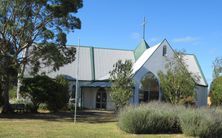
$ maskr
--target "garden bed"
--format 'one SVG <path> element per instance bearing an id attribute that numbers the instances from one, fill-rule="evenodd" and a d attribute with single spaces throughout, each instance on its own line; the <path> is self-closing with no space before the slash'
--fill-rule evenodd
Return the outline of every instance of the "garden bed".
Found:
<path id="1" fill-rule="evenodd" d="M 151 103 L 138 106 L 131 106 L 127 107 L 120 112 L 118 126 L 124 131 L 128 133 L 139 134 L 159 134 L 178 133 L 182 133 L 188 136 L 208 137 L 222 137 L 222 110 L 219 108 L 187 108 L 183 106 L 179 106 L 155 102 L 151 102 Z"/>

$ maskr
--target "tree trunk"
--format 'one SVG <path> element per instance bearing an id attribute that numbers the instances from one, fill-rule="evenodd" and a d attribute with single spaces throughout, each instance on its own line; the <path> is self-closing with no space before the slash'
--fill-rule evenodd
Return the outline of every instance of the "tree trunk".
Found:
<path id="1" fill-rule="evenodd" d="M 20 99 L 20 95 L 21 97 L 20 92 L 20 88 L 22 84 L 22 81 L 25 70 L 26 64 L 26 62 L 24 62 L 24 63 L 20 65 L 20 69 L 21 69 L 19 73 L 18 71 L 17 80 L 17 93 L 16 91 L 17 95 L 17 100 Z M 27 48 L 23 50 L 22 55 L 23 58 L 26 58 L 28 54 L 28 48 Z"/>
<path id="2" fill-rule="evenodd" d="M 2 90 L 2 96 L 4 101 L 2 113 L 12 113 L 13 111 L 9 102 L 9 77 L 3 77 Z"/>
<path id="3" fill-rule="evenodd" d="M 22 79 L 21 81 L 20 75 L 19 73 L 17 81 L 17 86 L 16 95 L 18 101 L 20 98 L 20 90 Z"/>

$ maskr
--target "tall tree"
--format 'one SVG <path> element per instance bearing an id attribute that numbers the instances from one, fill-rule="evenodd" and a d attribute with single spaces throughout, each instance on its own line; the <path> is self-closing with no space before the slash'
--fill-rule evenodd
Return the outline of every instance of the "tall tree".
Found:
<path id="1" fill-rule="evenodd" d="M 1 0 L 0 3 L 0 61 L 0 78 L 1 84 L 2 94 L 4 101 L 3 112 L 9 112 L 10 108 L 8 92 L 10 83 L 13 80 L 10 78 L 16 78 L 18 73 L 22 75 L 23 70 L 20 68 L 26 64 L 29 64 L 33 73 L 38 72 L 40 67 L 48 66 L 52 66 L 52 70 L 57 70 L 65 64 L 72 62 L 75 58 L 75 48 L 66 48 L 66 33 L 81 28 L 81 24 L 80 19 L 74 16 L 83 5 L 82 0 Z"/>
<path id="2" fill-rule="evenodd" d="M 198 80 L 199 78 L 198 76 L 189 72 L 188 71 L 184 62 L 183 57 L 183 52 L 176 52 L 175 55 L 175 57 L 171 59 L 168 59 L 168 63 L 166 64 L 166 68 L 167 72 L 166 73 L 162 72 L 159 72 L 158 75 L 159 76 L 161 89 L 163 93 L 163 96 L 164 100 L 173 104 L 179 104 L 187 102 L 193 102 L 193 101 L 195 97 L 195 79 Z"/>
<path id="3" fill-rule="evenodd" d="M 123 107 L 129 103 L 129 100 L 132 96 L 132 92 L 134 84 L 133 85 L 132 66 L 132 62 L 129 60 L 127 60 L 124 62 L 120 60 L 115 64 L 113 65 L 114 69 L 110 72 L 110 82 L 112 83 L 111 88 L 111 97 L 113 102 L 114 102 L 116 109 L 117 110 Z"/>
<path id="4" fill-rule="evenodd" d="M 219 77 L 222 73 L 222 57 L 217 57 L 213 63 L 213 78 L 215 79 Z"/>
<path id="5" fill-rule="evenodd" d="M 210 88 L 210 95 L 211 105 L 217 106 L 222 105 L 222 76 L 220 76 L 216 78 L 212 81 Z"/>

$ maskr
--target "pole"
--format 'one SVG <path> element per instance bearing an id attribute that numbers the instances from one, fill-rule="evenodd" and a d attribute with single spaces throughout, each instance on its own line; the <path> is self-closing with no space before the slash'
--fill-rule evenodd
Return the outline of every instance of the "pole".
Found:
<path id="1" fill-rule="evenodd" d="M 74 117 L 74 123 L 76 123 L 76 116 L 77 108 L 77 104 L 78 100 L 77 102 L 78 97 L 77 93 L 78 95 L 78 81 L 79 67 L 79 51 L 80 47 L 79 49 L 80 45 L 80 38 L 78 38 L 78 45 L 76 55 L 77 53 L 77 58 L 76 73 L 76 85 L 75 98 L 75 102 Z"/>

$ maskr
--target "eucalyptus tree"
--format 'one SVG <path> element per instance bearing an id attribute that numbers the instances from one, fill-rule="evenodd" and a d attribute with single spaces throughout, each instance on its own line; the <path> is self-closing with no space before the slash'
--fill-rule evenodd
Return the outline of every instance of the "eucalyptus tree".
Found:
<path id="1" fill-rule="evenodd" d="M 57 70 L 65 64 L 72 62 L 75 58 L 75 49 L 66 47 L 66 34 L 71 31 L 81 28 L 81 23 L 80 19 L 75 16 L 78 11 L 83 5 L 83 0 L 1 0 L 0 3 L 0 76 L 2 95 L 4 100 L 3 111 L 4 113 L 12 111 L 10 109 L 8 91 L 9 93 L 9 86 L 12 80 L 17 77 L 18 72 L 23 78 L 23 71 L 21 67 L 24 67 L 25 64 L 29 64 L 32 73 L 37 73 L 40 67 L 47 66 L 51 66 L 53 70 Z"/>

